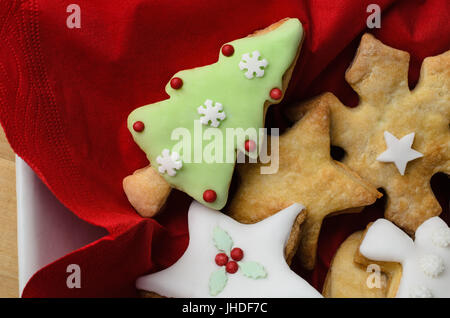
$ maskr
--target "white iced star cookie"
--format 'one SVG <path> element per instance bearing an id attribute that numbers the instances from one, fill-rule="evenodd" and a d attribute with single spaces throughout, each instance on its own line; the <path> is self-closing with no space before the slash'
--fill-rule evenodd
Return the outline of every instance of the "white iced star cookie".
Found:
<path id="1" fill-rule="evenodd" d="M 450 230 L 446 223 L 438 217 L 432 217 L 420 225 L 416 231 L 414 241 L 405 233 L 388 220 L 380 219 L 373 223 L 368 229 L 360 246 L 359 250 L 362 255 L 371 261 L 394 262 L 401 263 L 402 268 L 401 279 L 398 286 L 396 296 L 400 298 L 433 297 L 445 298 L 450 297 L 450 247 L 447 243 L 450 236 Z"/>
<path id="2" fill-rule="evenodd" d="M 303 205 L 295 204 L 256 224 L 241 224 L 222 213 L 208 208 L 195 201 L 191 205 L 188 213 L 189 233 L 189 246 L 181 258 L 172 266 L 159 272 L 141 277 L 136 281 L 136 287 L 140 290 L 148 291 L 163 296 L 185 298 L 222 297 L 226 298 L 231 297 L 321 297 L 320 293 L 290 269 L 285 260 L 284 249 L 294 222 L 300 213 L 305 213 Z"/>
<path id="3" fill-rule="evenodd" d="M 406 135 L 400 139 L 397 138 L 389 132 L 385 130 L 384 135 L 385 141 L 388 149 L 376 158 L 377 161 L 386 162 L 393 162 L 396 166 L 401 175 L 404 175 L 406 167 L 408 162 L 414 160 L 418 158 L 423 157 L 423 154 L 411 148 L 414 140 L 415 133 L 411 133 Z"/>

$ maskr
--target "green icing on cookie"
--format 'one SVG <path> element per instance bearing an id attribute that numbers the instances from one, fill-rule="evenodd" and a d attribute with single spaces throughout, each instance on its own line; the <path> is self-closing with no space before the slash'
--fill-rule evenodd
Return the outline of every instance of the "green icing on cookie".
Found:
<path id="1" fill-rule="evenodd" d="M 303 33 L 301 23 L 296 19 L 288 19 L 277 28 L 267 33 L 237 40 L 227 43 L 234 47 L 234 55 L 227 57 L 220 53 L 218 63 L 179 72 L 173 76 L 183 79 L 183 87 L 174 90 L 168 82 L 166 89 L 170 99 L 141 107 L 133 111 L 128 118 L 128 127 L 135 141 L 146 154 L 154 169 L 158 171 L 159 165 L 157 158 L 161 156 L 165 149 L 171 150 L 168 155 L 172 155 L 176 144 L 181 145 L 180 140 L 172 140 L 171 135 L 178 127 L 190 133 L 191 139 L 183 139 L 186 147 L 175 150 L 181 157 L 182 165 L 177 161 L 175 169 L 159 171 L 166 181 L 174 187 L 185 192 L 198 201 L 209 207 L 217 210 L 223 208 L 226 203 L 236 157 L 236 149 L 245 152 L 244 141 L 227 147 L 231 140 L 226 135 L 226 128 L 240 128 L 244 131 L 253 127 L 257 131 L 264 126 L 264 104 L 266 100 L 276 103 L 269 95 L 272 88 L 282 88 L 282 77 L 294 61 Z M 213 105 L 220 103 L 225 114 L 225 119 L 219 119 L 217 128 L 211 126 L 212 122 L 204 126 L 199 121 L 203 115 L 197 111 L 200 106 L 206 107 L 205 102 L 210 99 Z M 240 63 L 244 54 L 252 55 L 256 50 L 260 53 L 259 61 L 266 60 L 268 64 L 259 68 L 265 71 L 263 75 L 255 73 L 251 79 L 246 77 L 247 69 L 241 69 Z M 207 162 L 203 159 L 196 163 L 193 154 L 211 150 L 211 141 L 216 141 L 220 150 L 217 155 L 223 162 Z M 195 134 L 200 135 L 194 127 L 201 127 L 204 134 L 207 129 L 211 136 L 211 140 L 203 140 L 203 144 L 194 149 Z M 214 190 L 217 195 L 216 201 L 209 203 L 204 201 L 203 192 L 209 189 Z M 142 132 L 136 132 L 133 128 L 133 124 L 138 121 L 144 122 L 145 128 Z M 219 142 L 215 134 L 219 131 L 223 134 L 223 142 Z M 184 159 L 189 156 L 190 161 Z"/>

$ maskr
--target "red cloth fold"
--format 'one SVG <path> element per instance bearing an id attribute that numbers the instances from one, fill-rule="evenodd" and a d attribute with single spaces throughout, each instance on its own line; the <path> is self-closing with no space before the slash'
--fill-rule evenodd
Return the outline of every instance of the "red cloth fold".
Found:
<path id="1" fill-rule="evenodd" d="M 344 73 L 355 53 L 361 34 L 366 31 L 367 4 L 378 3 L 382 9 L 380 29 L 369 30 L 388 45 L 411 52 L 410 82 L 413 86 L 417 80 L 421 62 L 424 57 L 441 53 L 450 48 L 450 3 L 444 0 L 414 1 L 358 1 L 230 0 L 226 1 L 194 0 L 165 1 L 155 0 L 98 1 L 80 0 L 76 2 L 81 7 L 81 29 L 69 29 L 66 25 L 68 3 L 48 0 L 0 0 L 0 120 L 13 149 L 30 165 L 61 202 L 84 221 L 106 228 L 110 235 L 70 254 L 42 269 L 31 278 L 23 293 L 23 297 L 137 296 L 133 281 L 139 276 L 172 264 L 183 253 L 188 241 L 186 212 L 191 200 L 185 194 L 174 192 L 164 213 L 153 220 L 140 218 L 129 204 L 122 190 L 122 178 L 149 163 L 133 141 L 126 127 L 126 116 L 137 107 L 167 98 L 163 88 L 176 71 L 216 62 L 221 44 L 247 35 L 285 17 L 297 17 L 302 21 L 307 35 L 284 102 L 270 111 L 268 121 L 273 126 L 283 126 L 279 110 L 291 102 L 305 99 L 326 91 L 334 92 L 346 105 L 357 105 L 357 96 L 344 80 Z M 335 217 L 325 222 L 320 241 L 318 264 L 313 273 L 299 272 L 319 290 L 334 251 L 351 231 L 363 228 L 367 222 L 382 215 L 382 205 L 360 214 Z M 66 288 L 67 264 L 79 264 L 83 272 L 81 289 Z M 447 178 L 437 178 L 439 183 L 448 186 Z M 449 207 L 444 193 L 443 206 Z"/>

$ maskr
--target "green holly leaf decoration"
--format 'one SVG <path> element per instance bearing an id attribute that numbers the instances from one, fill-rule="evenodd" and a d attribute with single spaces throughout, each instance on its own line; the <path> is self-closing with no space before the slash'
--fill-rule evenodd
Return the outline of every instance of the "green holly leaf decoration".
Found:
<path id="1" fill-rule="evenodd" d="M 209 280 L 209 287 L 210 295 L 215 296 L 219 294 L 225 287 L 227 283 L 227 275 L 225 269 L 225 267 L 221 267 L 220 269 L 212 273 Z"/>
<path id="2" fill-rule="evenodd" d="M 248 261 L 246 262 L 239 262 L 239 267 L 241 270 L 244 276 L 254 279 L 263 278 L 267 277 L 267 273 L 263 266 L 257 262 L 252 261 Z"/>
<path id="3" fill-rule="evenodd" d="M 213 231 L 213 237 L 214 243 L 217 248 L 218 249 L 225 252 L 225 253 L 229 254 L 231 249 L 233 245 L 233 242 L 231 238 L 226 231 L 217 226 L 216 226 Z"/>

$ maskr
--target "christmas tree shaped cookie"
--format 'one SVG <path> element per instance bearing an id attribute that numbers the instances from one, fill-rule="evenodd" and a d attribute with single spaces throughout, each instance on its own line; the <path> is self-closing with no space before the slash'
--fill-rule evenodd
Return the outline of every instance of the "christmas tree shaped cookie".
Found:
<path id="1" fill-rule="evenodd" d="M 213 209 L 221 209 L 227 201 L 229 185 L 232 177 L 237 151 L 255 155 L 259 146 L 258 140 L 247 139 L 245 130 L 264 128 L 264 119 L 268 105 L 280 102 L 286 88 L 300 49 L 303 32 L 301 24 L 297 19 L 285 19 L 263 30 L 244 38 L 227 43 L 222 48 L 217 63 L 193 69 L 178 72 L 165 87 L 170 99 L 141 107 L 132 112 L 128 118 L 128 127 L 135 141 L 146 154 L 152 166 L 171 186 L 187 193 L 198 201 Z M 238 129 L 234 135 L 227 136 L 227 129 Z M 142 191 L 128 187 L 127 192 Z"/>
<path id="2" fill-rule="evenodd" d="M 386 190 L 387 198 L 385 216 L 411 234 L 427 219 L 440 214 L 441 208 L 430 187 L 430 178 L 438 172 L 450 173 L 450 50 L 438 56 L 425 58 L 422 65 L 420 79 L 414 90 L 410 91 L 408 85 L 408 74 L 409 54 L 385 45 L 367 33 L 362 39 L 354 61 L 346 73 L 346 80 L 360 96 L 360 104 L 354 108 L 345 107 L 333 94 L 326 94 L 321 97 L 323 103 L 330 105 L 332 112 L 332 144 L 342 147 L 347 152 L 343 162 L 375 186 Z"/>

